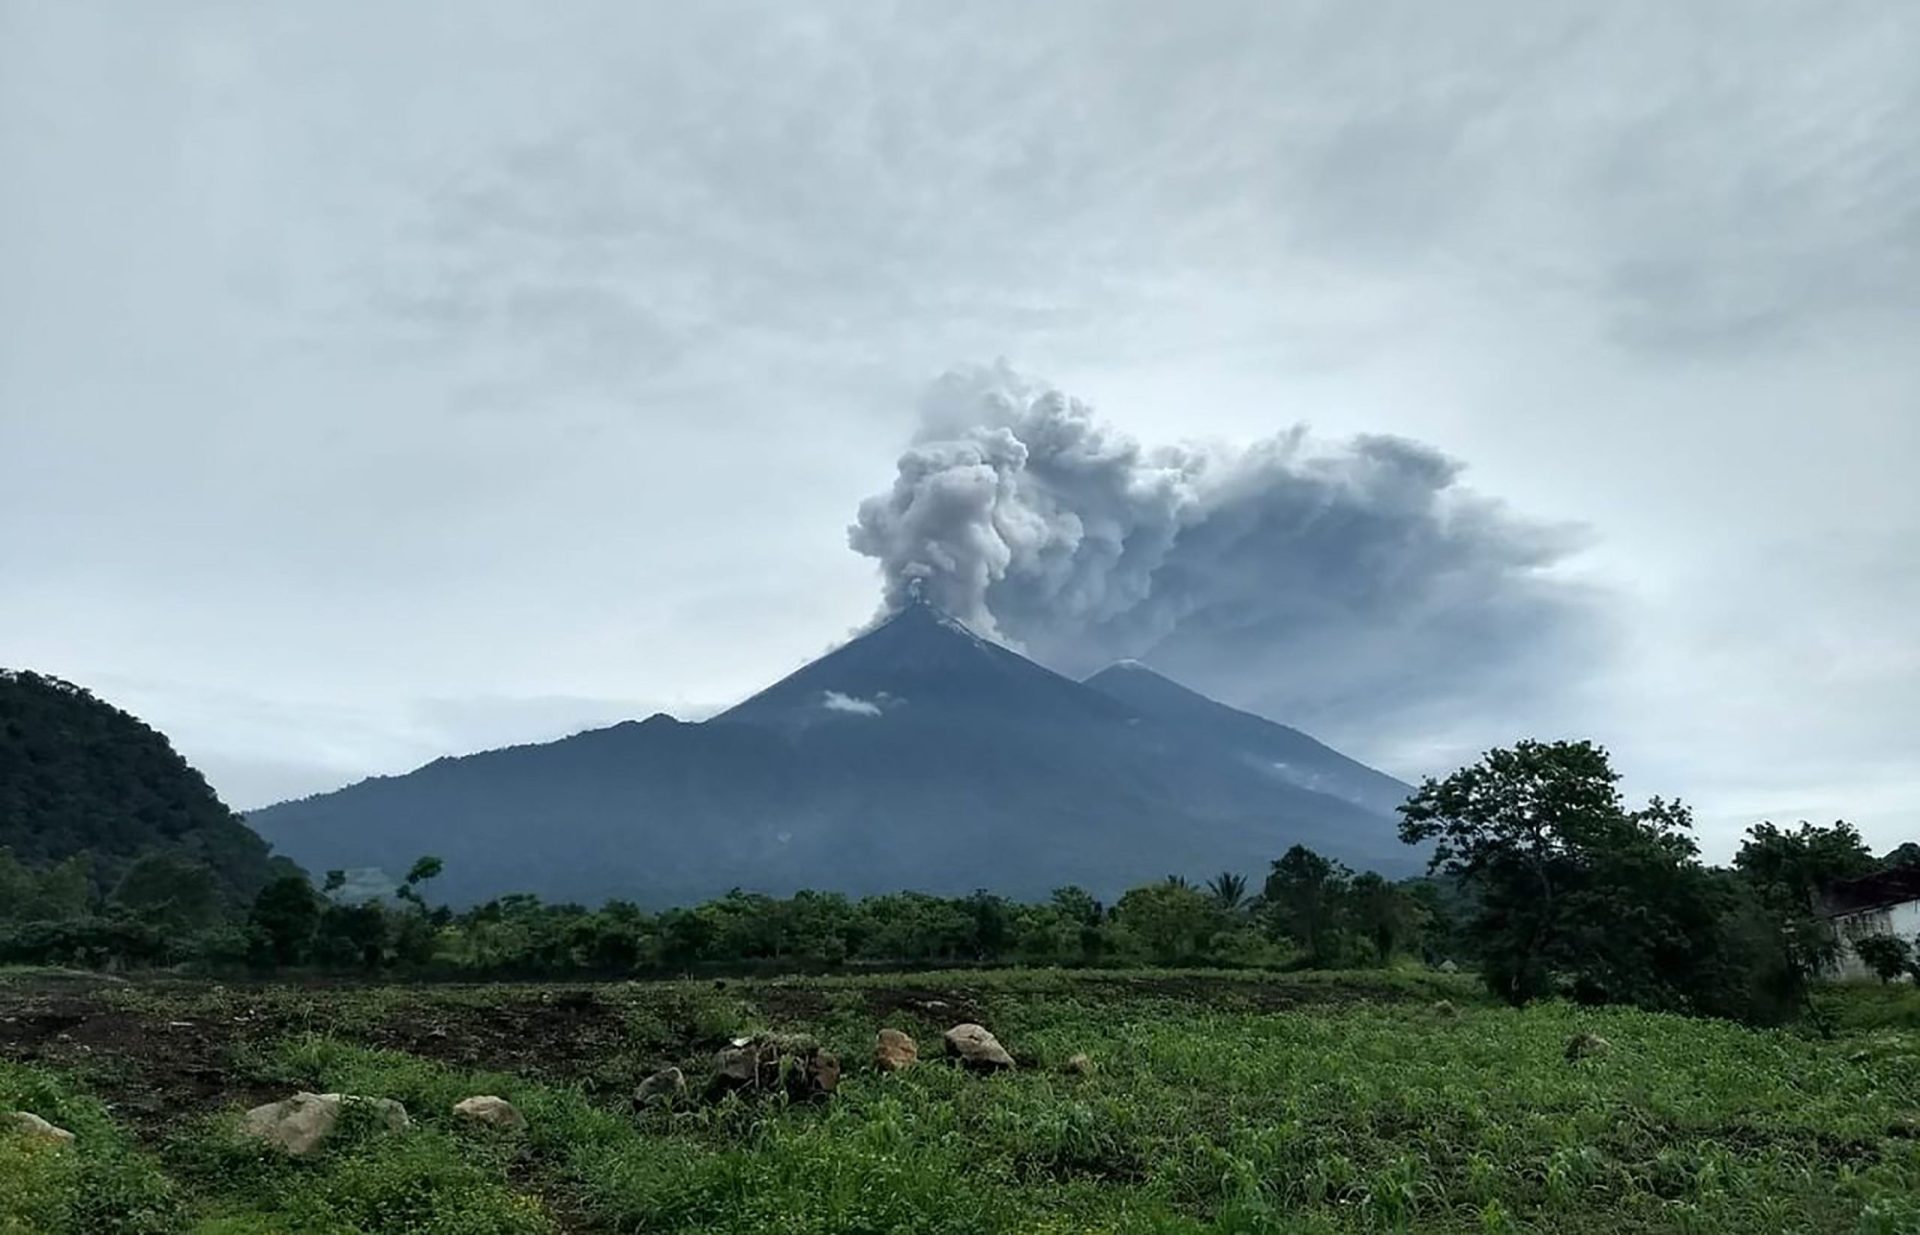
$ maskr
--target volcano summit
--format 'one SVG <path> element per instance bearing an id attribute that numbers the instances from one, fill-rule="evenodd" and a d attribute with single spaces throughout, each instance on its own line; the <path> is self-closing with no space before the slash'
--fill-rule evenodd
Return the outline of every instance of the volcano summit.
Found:
<path id="1" fill-rule="evenodd" d="M 439 892 L 460 903 L 517 891 L 588 903 L 615 896 L 653 905 L 695 901 L 739 887 L 783 895 L 802 888 L 862 894 L 908 889 L 951 895 L 979 888 L 1030 898 L 1070 882 L 1104 895 L 1173 873 L 1202 878 L 1227 868 L 1258 878 L 1272 859 L 1299 842 L 1358 867 L 1408 874 L 1418 862 L 1397 840 L 1392 811 L 1409 788 L 1293 730 L 1214 702 L 1130 661 L 1075 682 L 975 633 L 929 604 L 915 601 L 844 645 L 706 722 L 685 724 L 663 714 L 551 742 L 438 760 L 413 772 L 255 811 L 248 821 L 280 851 L 312 870 L 377 866 L 396 872 L 424 852 L 447 860 Z"/>

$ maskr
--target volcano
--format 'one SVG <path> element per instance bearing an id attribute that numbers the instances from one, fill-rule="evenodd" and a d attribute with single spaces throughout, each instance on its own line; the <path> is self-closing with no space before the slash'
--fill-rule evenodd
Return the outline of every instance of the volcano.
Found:
<path id="1" fill-rule="evenodd" d="M 550 742 L 439 760 L 406 774 L 252 812 L 248 821 L 280 851 L 311 870 L 376 867 L 399 872 L 425 852 L 447 861 L 436 890 L 458 904 L 516 892 L 590 903 L 615 896 L 653 906 L 697 901 L 737 887 L 783 895 L 805 888 L 858 895 L 907 889 L 954 895 L 978 889 L 1031 898 L 1072 883 L 1104 896 L 1172 873 L 1198 878 L 1233 869 L 1258 882 L 1272 859 L 1299 842 L 1360 868 L 1411 874 L 1418 857 L 1398 843 L 1392 810 L 1410 789 L 1294 730 L 1220 704 L 1132 662 L 1074 682 L 977 633 L 929 604 L 916 601 L 849 642 L 708 721 L 686 724 L 663 714 Z"/>

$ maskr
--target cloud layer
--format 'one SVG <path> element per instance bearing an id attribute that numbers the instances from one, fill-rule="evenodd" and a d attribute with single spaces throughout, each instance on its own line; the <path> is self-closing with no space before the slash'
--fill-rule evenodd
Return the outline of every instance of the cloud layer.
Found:
<path id="1" fill-rule="evenodd" d="M 1457 506 L 1465 482 L 1530 514 L 1596 528 L 1592 549 L 1541 568 L 1472 556 L 1454 575 L 1465 598 L 1256 554 L 1221 513 L 1173 555 L 1237 577 L 1189 582 L 1180 594 L 1210 598 L 1146 656 L 1408 777 L 1526 734 L 1606 740 L 1635 794 L 1688 794 L 1717 855 L 1757 816 L 1855 817 L 1884 849 L 1911 833 L 1919 790 L 1920 669 L 1910 632 L 1920 600 L 1920 348 L 1920 6 L 1898 0 L 1510 3 L 1458 0 L 899 4 L 459 0 L 311 5 L 0 3 L 0 460 L 0 659 L 86 682 L 142 713 L 245 805 L 614 716 L 727 705 L 792 669 L 872 613 L 872 561 L 845 550 L 849 511 L 890 477 L 924 383 L 953 363 L 1004 355 L 1076 396 L 1137 442 L 1231 441 L 1170 496 L 1212 510 L 1234 476 L 1263 474 L 1245 448 L 1305 419 L 1331 443 L 1388 432 L 1471 462 L 1469 481 L 1424 479 L 1416 458 L 1346 446 L 1265 447 L 1282 473 L 1324 457 L 1348 485 L 1375 469 L 1411 501 Z M 1147 642 L 1171 583 L 1123 604 L 1128 571 L 1084 565 L 990 585 L 993 618 L 1056 658 Z M 1604 584 L 1605 658 L 1567 576 Z M 1361 582 L 1419 599 L 1401 629 Z M 1538 685 L 1590 677 L 1555 703 Z M 962 419 L 918 444 L 969 439 Z"/>
<path id="2" fill-rule="evenodd" d="M 1323 447 L 1300 426 L 1246 446 L 1143 445 L 1103 423 L 1088 405 L 1002 365 L 950 372 L 925 397 L 917 438 L 901 457 L 892 488 L 863 502 L 848 536 L 853 549 L 880 562 L 888 610 L 917 590 L 979 631 L 1004 639 L 1064 672 L 1082 676 L 1116 659 L 1140 657 L 1206 690 L 1302 723 L 1340 723 L 1483 694 L 1494 684 L 1510 695 L 1545 654 L 1594 637 L 1585 594 L 1553 572 L 1584 540 L 1578 529 L 1526 520 L 1460 484 L 1462 465 L 1430 447 L 1398 437 L 1373 435 Z"/>

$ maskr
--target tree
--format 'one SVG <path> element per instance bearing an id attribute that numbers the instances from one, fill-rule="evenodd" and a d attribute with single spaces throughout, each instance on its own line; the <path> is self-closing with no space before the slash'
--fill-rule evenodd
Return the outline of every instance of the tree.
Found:
<path id="1" fill-rule="evenodd" d="M 1851 941 L 1851 946 L 1858 957 L 1885 985 L 1906 972 L 1914 960 L 1914 947 L 1907 940 L 1891 934 L 1875 934 Z"/>
<path id="2" fill-rule="evenodd" d="M 1109 940 L 1103 926 L 1106 914 L 1102 904 L 1083 888 L 1070 885 L 1054 890 L 1051 896 L 1051 906 L 1075 929 L 1079 954 L 1084 960 L 1096 960 L 1105 953 Z"/>
<path id="3" fill-rule="evenodd" d="M 300 876 L 284 876 L 267 884 L 256 896 L 249 917 L 251 923 L 264 939 L 274 962 L 283 966 L 297 964 L 307 956 L 322 918 L 322 905 L 307 880 Z"/>
<path id="4" fill-rule="evenodd" d="M 89 852 L 80 852 L 46 869 L 37 871 L 15 859 L 10 849 L 0 846 L 0 921 L 57 921 L 81 918 L 89 914 L 92 902 L 93 857 Z"/>
<path id="5" fill-rule="evenodd" d="M 1517 1005 L 1549 991 L 1557 972 L 1564 974 L 1580 997 L 1662 1007 L 1684 1005 L 1702 959 L 1715 954 L 1714 925 L 1685 807 L 1656 798 L 1644 810 L 1629 813 L 1615 787 L 1618 778 L 1604 749 L 1590 742 L 1528 742 L 1490 752 L 1479 762 L 1440 780 L 1428 778 L 1402 808 L 1401 838 L 1408 843 L 1433 843 L 1430 867 L 1468 885 L 1479 901 L 1473 927 L 1489 987 Z"/>
<path id="6" fill-rule="evenodd" d="M 966 909 L 972 920 L 975 958 L 992 961 L 1002 956 L 1012 941 L 1012 918 L 1009 904 L 1006 900 L 983 889 L 972 894 L 965 903 Z"/>
<path id="7" fill-rule="evenodd" d="M 1388 963 L 1395 952 L 1408 945 L 1416 936 L 1423 918 L 1423 910 L 1408 893 L 1376 873 L 1368 872 L 1354 877 L 1347 893 L 1355 926 L 1372 946 L 1376 962 L 1383 965 Z"/>
<path id="8" fill-rule="evenodd" d="M 1350 872 L 1343 866 L 1301 845 L 1294 845 L 1279 859 L 1274 861 L 1261 896 L 1271 931 L 1291 939 L 1315 966 L 1333 963 L 1341 951 L 1341 924 Z"/>
<path id="9" fill-rule="evenodd" d="M 1822 889 L 1833 882 L 1872 873 L 1880 866 L 1854 826 L 1841 820 L 1825 828 L 1802 822 L 1792 831 L 1766 821 L 1752 827 L 1734 860 L 1735 868 L 1758 886 L 1768 887 L 1811 912 Z"/>
<path id="10" fill-rule="evenodd" d="M 1199 955 L 1219 923 L 1220 912 L 1211 898 L 1191 887 L 1170 881 L 1134 888 L 1123 895 L 1115 908 L 1115 921 L 1140 941 L 1156 962 L 1169 965 Z"/>
<path id="11" fill-rule="evenodd" d="M 1818 897 L 1831 882 L 1871 873 L 1878 865 L 1855 828 L 1842 820 L 1823 828 L 1803 822 L 1791 831 L 1766 821 L 1752 827 L 1734 859 L 1734 868 L 1749 892 L 1776 959 L 1773 993 L 1777 1001 L 1809 1008 L 1812 980 L 1838 960 L 1839 942 L 1829 922 L 1818 913 Z"/>
<path id="12" fill-rule="evenodd" d="M 1881 860 L 1881 866 L 1886 869 L 1909 868 L 1920 868 L 1920 842 L 1909 841 L 1903 843 L 1887 853 Z"/>
<path id="13" fill-rule="evenodd" d="M 208 865 L 174 853 L 148 853 L 131 863 L 109 900 L 141 921 L 175 937 L 205 929 L 221 920 L 222 908 L 218 876 Z"/>
<path id="14" fill-rule="evenodd" d="M 380 969 L 388 960 L 388 947 L 391 934 L 390 912 L 376 900 L 357 904 L 329 904 L 324 907 L 315 937 L 314 952 L 319 959 L 336 966 L 358 965 L 368 971 Z"/>
<path id="15" fill-rule="evenodd" d="M 444 863 L 439 857 L 428 855 L 417 859 L 405 877 L 403 885 L 395 891 L 398 898 L 412 902 L 424 912 L 426 908 L 421 886 L 439 876 L 444 868 Z"/>
<path id="16" fill-rule="evenodd" d="M 1073 884 L 1053 890 L 1049 901 L 1062 916 L 1075 923 L 1087 926 L 1098 926 L 1105 914 L 1100 902 L 1084 889 Z"/>
<path id="17" fill-rule="evenodd" d="M 1247 882 L 1245 876 L 1232 872 L 1223 872 L 1208 882 L 1207 888 L 1219 908 L 1228 913 L 1235 913 L 1243 907 L 1247 898 Z"/>

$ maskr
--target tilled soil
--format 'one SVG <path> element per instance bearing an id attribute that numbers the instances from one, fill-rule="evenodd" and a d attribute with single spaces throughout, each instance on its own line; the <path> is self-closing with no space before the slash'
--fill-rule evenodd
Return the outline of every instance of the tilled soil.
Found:
<path id="1" fill-rule="evenodd" d="M 327 1032 L 362 1045 L 402 1051 L 458 1066 L 583 1085 L 611 1101 L 624 1102 L 633 1080 L 660 1063 L 697 1059 L 717 1043 L 681 1014 L 701 990 L 747 1001 L 772 1027 L 807 1029 L 833 1006 L 827 988 L 801 981 L 713 983 L 712 988 L 638 984 L 572 985 L 361 985 L 346 983 L 223 985 L 176 980 L 129 981 L 80 977 L 0 980 L 0 1058 L 72 1069 L 143 1137 L 157 1135 L 165 1124 L 232 1105 L 251 1105 L 285 1096 L 286 1083 L 267 1085 L 254 1080 L 244 1053 L 304 1031 Z M 1075 997 L 1097 1002 L 1149 999 L 1269 1011 L 1360 999 L 1391 1001 L 1425 998 L 1418 991 L 1386 987 L 1373 991 L 1293 981 L 1182 974 L 1153 975 L 1086 972 L 1070 979 Z M 937 984 L 903 973 L 900 983 L 861 986 L 859 1000 L 876 1025 L 903 1014 L 937 1025 L 973 1021 L 993 1027 L 992 1008 L 1001 998 L 1022 998 L 1020 991 Z M 637 1038 L 629 1019 L 646 1012 L 667 1037 Z"/>

